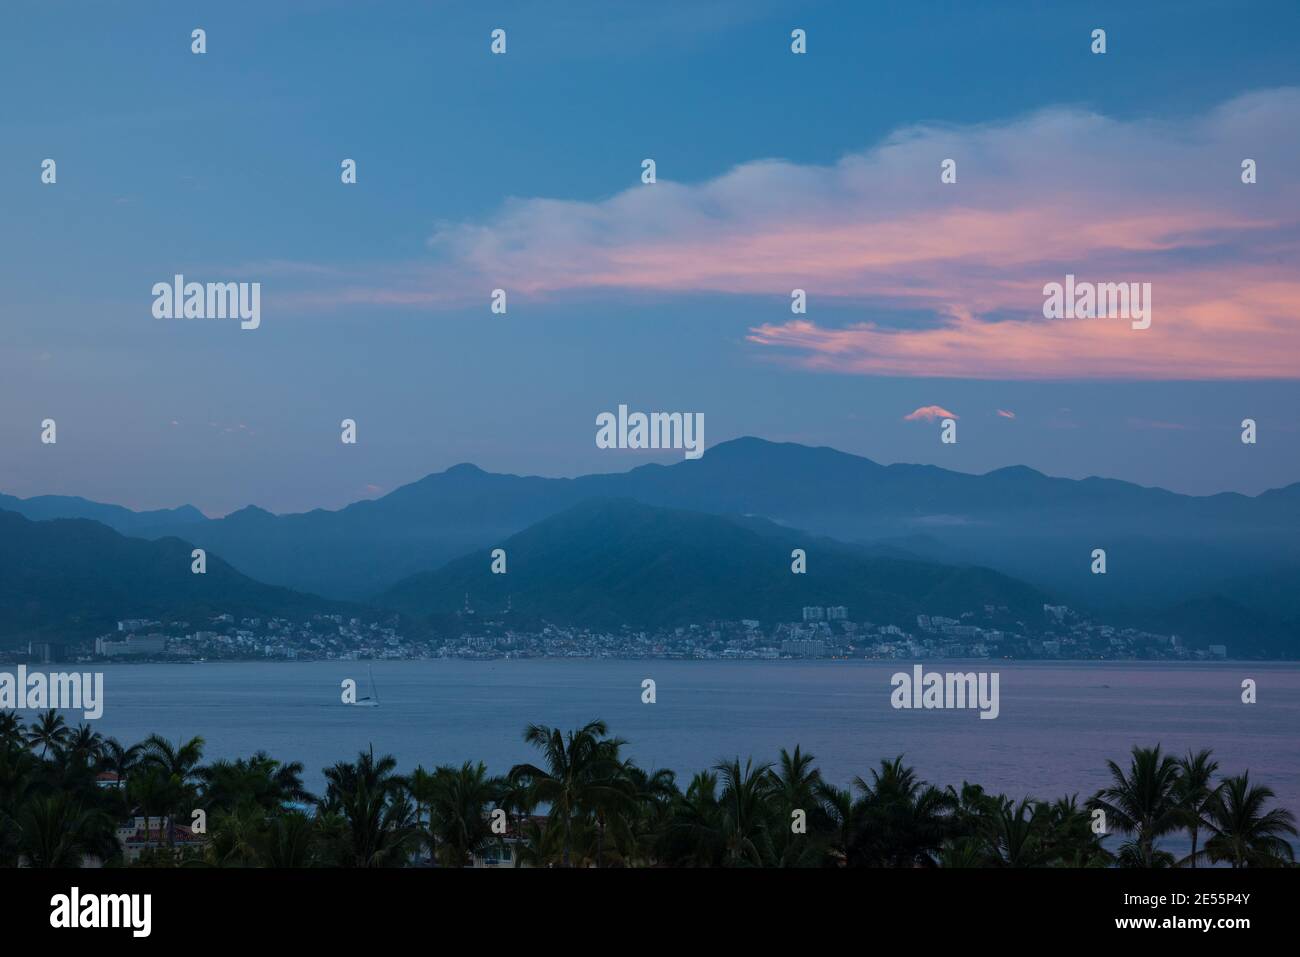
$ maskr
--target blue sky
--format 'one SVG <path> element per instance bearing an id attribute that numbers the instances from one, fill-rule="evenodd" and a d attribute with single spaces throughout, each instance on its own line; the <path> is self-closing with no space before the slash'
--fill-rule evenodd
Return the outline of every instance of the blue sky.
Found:
<path id="1" fill-rule="evenodd" d="M 496 470 L 561 475 L 628 468 L 646 456 L 595 448 L 594 416 L 625 402 L 635 408 L 705 412 L 709 444 L 745 434 L 834 446 L 882 461 L 925 461 L 974 472 L 1020 463 L 1063 476 L 1107 475 L 1198 493 L 1260 490 L 1300 480 L 1294 377 L 1269 358 L 1290 355 L 1288 274 L 1296 275 L 1294 152 L 1282 131 L 1300 81 L 1295 4 L 570 3 L 342 4 L 8 4 L 0 17 L 0 79 L 11 93 L 0 110 L 0 491 L 75 494 L 144 508 L 191 502 L 216 515 L 252 502 L 277 511 L 340 506 L 465 460 Z M 1163 291 L 1195 270 L 1213 273 L 1223 299 L 1179 339 L 1125 340 L 1114 349 L 1147 349 L 1139 370 L 1104 349 L 1080 361 L 1076 378 L 1036 352 L 1022 373 L 992 355 L 917 370 L 912 346 L 877 363 L 878 336 L 860 328 L 945 329 L 952 304 L 981 298 L 986 285 L 1039 282 L 1011 244 L 989 262 L 947 261 L 801 275 L 759 277 L 671 264 L 647 282 L 637 276 L 640 230 L 668 249 L 721 247 L 750 231 L 752 209 L 797 196 L 826 236 L 844 225 L 834 210 L 873 216 L 873 235 L 943 201 L 913 185 L 846 205 L 836 191 L 856 183 L 852 156 L 877 173 L 894 154 L 881 145 L 922 125 L 896 152 L 908 161 L 933 146 L 960 149 L 959 197 L 991 222 L 1025 189 L 1038 213 L 1083 196 L 1109 234 L 1132 208 L 1167 225 L 1175 211 L 1193 207 L 1195 242 L 1079 248 L 1079 263 L 1157 280 L 1158 300 L 1187 306 Z M 179 272 L 198 280 L 263 282 L 262 328 L 153 320 L 149 287 Z M 942 447 L 936 426 L 902 417 L 932 403 L 959 414 L 959 443 Z M 1205 335 L 1206 327 L 1233 329 L 1262 302 L 1279 303 L 1264 332 L 1241 325 L 1237 347 Z M 813 333 L 789 326 L 788 288 L 808 285 Z M 1237 157 L 1260 154 L 1261 182 L 1248 194 L 1235 182 Z M 896 274 L 902 285 L 945 284 L 921 302 L 885 288 Z M 486 299 L 494 284 L 513 289 L 508 316 L 491 316 Z M 974 324 L 1001 320 L 1015 296 L 990 299 Z M 1243 416 L 1262 423 L 1257 447 L 1237 441 Z M 360 444 L 342 447 L 337 423 L 357 419 Z M 640 161 L 655 157 L 660 184 L 640 187 Z M 58 420 L 58 446 L 39 444 L 39 421 Z M 508 30 L 508 54 L 488 54 L 491 28 Z M 341 158 L 358 160 L 358 185 L 339 184 Z M 788 52 L 792 28 L 808 30 L 808 55 Z M 1055 251 L 1046 278 L 1059 278 L 1075 251 Z M 1023 150 L 1040 173 L 1011 170 L 1007 154 Z M 39 162 L 57 159 L 58 184 L 40 184 Z M 1088 52 L 1093 27 L 1107 29 L 1107 54 Z M 208 31 L 208 54 L 190 53 L 192 28 Z M 1232 370 L 1207 370 L 1202 358 L 1223 353 Z M 1089 141 L 1061 151 L 1056 130 Z M 1087 229 L 1087 221 L 1061 223 L 1061 237 Z M 1063 337 L 1063 356 L 1088 343 Z"/>

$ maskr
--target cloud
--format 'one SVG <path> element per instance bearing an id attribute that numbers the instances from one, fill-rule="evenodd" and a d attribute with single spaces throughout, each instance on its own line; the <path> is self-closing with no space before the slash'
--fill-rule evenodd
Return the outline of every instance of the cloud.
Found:
<path id="1" fill-rule="evenodd" d="M 943 418 L 960 418 L 955 414 L 937 405 L 928 405 L 916 409 L 903 417 L 903 421 L 916 421 L 923 420 L 931 422 Z"/>
<path id="2" fill-rule="evenodd" d="M 998 409 L 997 408 L 996 413 L 999 417 L 1010 419 L 1015 419 L 1016 415 L 1013 411 Z"/>
<path id="3" fill-rule="evenodd" d="M 250 435 L 257 434 L 244 423 L 234 423 L 226 424 L 213 421 L 209 423 L 211 428 L 225 434 L 237 434 L 241 433 Z"/>
<path id="4" fill-rule="evenodd" d="M 1158 379 L 1295 378 L 1300 372 L 1300 184 L 1286 169 L 1300 149 L 1300 89 L 1282 88 L 1246 94 L 1199 116 L 1167 121 L 1120 120 L 1077 109 L 1049 109 L 1010 121 L 979 125 L 910 127 L 828 166 L 769 159 L 745 163 L 708 182 L 640 184 L 600 201 L 514 198 L 482 221 L 440 223 L 428 242 L 434 261 L 388 267 L 380 274 L 328 277 L 316 303 L 449 307 L 486 301 L 486 291 L 499 286 L 524 299 L 560 298 L 579 292 L 744 295 L 787 299 L 793 287 L 809 291 L 810 315 L 752 327 L 746 339 L 759 350 L 809 370 L 856 374 L 1015 379 Z M 1069 274 L 1091 282 L 1151 282 L 1155 309 L 1151 329 L 1134 330 L 1123 320 L 1044 320 L 1043 286 Z M 1242 185 L 1239 164 L 1247 156 L 1259 162 L 1259 183 Z M 938 164 L 949 156 L 957 161 L 958 183 L 941 185 Z M 880 320 L 901 314 L 925 316 L 902 326 Z M 836 304 L 835 319 L 816 313 L 818 303 Z"/>

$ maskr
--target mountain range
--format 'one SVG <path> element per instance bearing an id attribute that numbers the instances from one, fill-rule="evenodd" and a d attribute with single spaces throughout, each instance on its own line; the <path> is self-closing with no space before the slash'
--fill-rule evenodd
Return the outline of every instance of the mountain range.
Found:
<path id="1" fill-rule="evenodd" d="M 491 573 L 488 552 L 461 557 L 436 570 L 411 576 L 377 598 L 379 603 L 412 615 L 447 615 L 460 609 L 466 596 L 479 611 L 499 612 L 509 603 L 515 620 L 527 619 L 611 629 L 625 623 L 651 627 L 683 625 L 715 619 L 777 621 L 795 619 L 804 605 L 850 605 L 858 620 L 911 625 L 919 613 L 956 615 L 985 603 L 1006 607 L 1006 619 L 1040 620 L 1046 596 L 1039 590 L 989 569 L 874 556 L 867 550 L 764 523 L 645 505 L 635 501 L 594 499 L 547 518 L 500 543 L 507 561 L 506 574 Z M 791 573 L 792 551 L 800 547 L 808 559 L 805 573 Z"/>
<path id="2" fill-rule="evenodd" d="M 13 512 L 0 510 L 0 644 L 15 646 L 29 640 L 85 639 L 114 629 L 116 620 L 126 617 L 191 620 L 197 629 L 211 616 L 226 612 L 237 616 L 302 618 L 314 613 L 349 611 L 351 606 L 256 582 L 215 556 L 208 556 L 205 575 L 191 573 L 191 545 L 173 537 L 155 541 L 128 537 L 101 523 L 86 519 L 31 520 Z"/>
<path id="3" fill-rule="evenodd" d="M 52 496 L 24 500 L 0 495 L 0 506 L 33 518 L 90 517 L 128 535 L 157 540 L 175 537 L 205 548 L 251 579 L 335 599 L 391 605 L 424 613 L 444 606 L 480 564 L 485 570 L 487 550 L 509 541 L 529 554 L 547 520 L 591 502 L 636 503 L 674 512 L 662 521 L 679 527 L 682 512 L 724 519 L 727 536 L 746 528 L 761 540 L 784 528 L 795 541 L 818 539 L 820 548 L 919 566 L 980 566 L 1058 601 L 1152 627 L 1173 619 L 1196 631 L 1199 621 L 1236 622 L 1236 633 L 1264 635 L 1268 642 L 1293 641 L 1300 610 L 1300 483 L 1256 495 L 1189 496 L 1112 479 L 1062 480 L 1019 466 L 976 475 L 923 465 L 886 465 L 832 449 L 744 438 L 718 444 L 699 459 L 568 479 L 490 473 L 466 463 L 425 477 L 378 498 L 338 509 L 279 515 L 251 506 L 214 521 L 191 507 L 138 513 L 116 506 Z M 509 579 L 516 608 L 531 603 L 527 569 L 513 555 Z M 599 544 L 581 510 L 564 519 L 578 551 Z M 580 563 L 552 567 L 553 584 L 579 588 Z M 599 601 L 574 596 L 571 612 L 600 617 Z M 675 587 L 670 576 L 654 579 L 659 597 L 643 596 L 648 605 L 665 600 Z M 1092 552 L 1106 550 L 1107 574 L 1091 574 Z M 695 606 L 730 609 L 725 590 Z M 741 569 L 757 546 L 736 541 Z M 894 593 L 904 605 L 921 593 L 919 585 Z M 648 535 L 643 512 L 622 517 Z M 606 558 L 631 576 L 633 568 L 611 553 Z M 720 525 L 691 535 L 723 535 Z M 663 540 L 664 554 L 684 554 Z M 426 588 L 429 601 L 414 600 Z"/>
<path id="4" fill-rule="evenodd" d="M 1070 600 L 1099 607 L 1122 607 L 1180 600 L 1234 578 L 1273 579 L 1281 572 L 1284 584 L 1300 565 L 1300 483 L 1252 497 L 1233 493 L 1193 497 L 1110 479 L 1061 480 L 1020 466 L 974 475 L 921 465 L 879 465 L 871 460 L 830 449 L 745 438 L 719 444 L 700 459 L 569 479 L 493 474 L 466 463 L 420 479 L 382 497 L 339 508 L 276 516 L 253 505 L 216 520 L 203 519 L 189 506 L 167 512 L 127 513 L 105 505 L 103 517 L 89 513 L 84 500 L 10 499 L 3 506 L 32 517 L 94 517 L 126 533 L 147 537 L 183 535 L 260 580 L 343 599 L 371 599 L 407 575 L 432 569 L 472 549 L 494 544 L 542 519 L 591 498 L 630 498 L 646 504 L 724 515 L 751 515 L 846 542 L 896 543 L 922 558 L 981 563 L 1057 591 Z M 1107 549 L 1108 575 L 1091 575 L 1091 551 Z M 58 512 L 60 500 L 77 511 Z"/>
<path id="5" fill-rule="evenodd" d="M 94 502 L 80 497 L 51 495 L 37 496 L 24 499 L 0 493 L 0 510 L 14 512 L 34 521 L 53 519 L 86 519 L 98 522 L 124 534 L 132 534 L 145 530 L 185 525 L 207 521 L 206 516 L 195 507 L 188 505 L 179 508 L 136 512 L 121 506 Z"/>

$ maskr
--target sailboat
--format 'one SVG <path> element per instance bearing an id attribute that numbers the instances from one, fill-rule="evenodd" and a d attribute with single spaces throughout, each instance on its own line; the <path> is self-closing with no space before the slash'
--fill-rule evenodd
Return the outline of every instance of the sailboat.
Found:
<path id="1" fill-rule="evenodd" d="M 376 688 L 374 683 L 372 669 L 368 663 L 368 670 L 369 688 L 370 694 L 357 700 L 353 705 L 359 707 L 378 707 L 380 704 Z"/>

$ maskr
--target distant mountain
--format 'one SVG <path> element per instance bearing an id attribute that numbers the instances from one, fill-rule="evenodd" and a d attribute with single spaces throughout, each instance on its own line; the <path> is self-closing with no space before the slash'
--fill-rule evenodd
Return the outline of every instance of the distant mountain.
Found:
<path id="1" fill-rule="evenodd" d="M 1203 648 L 1211 644 L 1224 644 L 1235 654 L 1244 652 L 1254 655 L 1293 657 L 1300 648 L 1296 621 L 1287 622 L 1261 614 L 1253 608 L 1223 594 L 1211 594 L 1184 601 L 1145 616 L 1141 623 L 1156 633 L 1177 635 L 1182 642 L 1190 647 Z"/>
<path id="2" fill-rule="evenodd" d="M 1048 590 L 1070 604 L 1097 611 L 1156 609 L 1224 591 L 1231 577 L 1276 583 L 1258 591 L 1256 612 L 1272 619 L 1284 613 L 1285 595 L 1300 590 L 1300 483 L 1252 497 L 1241 495 L 1188 496 L 1116 480 L 1051 478 L 1024 466 L 974 475 L 923 465 L 885 465 L 835 450 L 743 437 L 711 447 L 702 458 L 568 480 L 489 473 L 463 464 L 345 509 L 276 516 L 252 506 L 220 520 L 192 523 L 183 515 L 133 532 L 150 538 L 177 533 L 221 556 L 253 578 L 338 598 L 367 599 L 415 573 L 432 570 L 461 555 L 489 547 L 551 515 L 593 498 L 628 498 L 654 506 L 731 516 L 744 515 L 844 541 L 872 545 L 878 554 L 989 567 Z M 1091 574 L 1091 553 L 1097 547 L 1107 551 L 1107 575 Z"/>
<path id="3" fill-rule="evenodd" d="M 595 477 L 598 491 L 627 495 L 650 504 L 757 515 L 844 540 L 898 542 L 920 535 L 936 545 L 924 557 L 962 556 L 1060 592 L 1072 601 L 1098 607 L 1127 605 L 1135 600 L 1164 604 L 1213 587 L 1229 574 L 1262 574 L 1278 565 L 1300 562 L 1300 484 L 1254 497 L 1235 494 L 1195 497 L 1108 479 L 1060 480 L 1024 467 L 1003 468 L 980 476 L 920 465 L 883 465 L 835 450 L 744 438 L 713 447 L 700 459 L 667 466 L 648 465 L 619 476 Z M 1107 550 L 1108 574 L 1091 575 L 1090 555 L 1098 546 Z"/>
<path id="4" fill-rule="evenodd" d="M 30 639 L 88 638 L 112 630 L 117 619 L 130 617 L 191 621 L 197 628 L 213 615 L 226 612 L 239 616 L 278 616 L 299 619 L 318 612 L 341 612 L 351 607 L 253 581 L 209 553 L 205 575 L 191 574 L 191 545 L 173 537 L 155 541 L 126 537 L 102 524 L 80 518 L 34 522 L 14 512 L 0 511 L 0 646 L 13 646 Z"/>
<path id="5" fill-rule="evenodd" d="M 505 537 L 588 496 L 571 480 L 520 477 L 487 473 L 471 465 L 460 465 L 400 488 L 382 498 L 358 502 L 337 511 L 320 510 L 278 516 L 252 506 L 198 526 L 161 526 L 141 533 L 150 536 L 183 533 L 199 545 L 228 558 L 240 570 L 257 579 L 343 599 L 365 600 L 415 572 L 432 569 L 481 545 Z"/>
<path id="6" fill-rule="evenodd" d="M 0 510 L 15 512 L 34 521 L 62 518 L 80 518 L 96 521 L 124 534 L 136 534 L 161 527 L 174 528 L 208 521 L 201 511 L 190 505 L 170 509 L 136 512 L 121 506 L 94 502 L 80 497 L 47 495 L 23 499 L 0 493 Z"/>
<path id="7" fill-rule="evenodd" d="M 868 551 L 771 524 L 650 506 L 628 499 L 588 501 L 550 517 L 498 543 L 507 553 L 507 574 L 491 574 L 489 553 L 485 549 L 399 583 L 379 598 L 377 603 L 414 615 L 446 615 L 460 610 L 466 597 L 479 614 L 500 612 L 509 601 L 515 618 L 594 627 L 680 625 L 716 619 L 798 620 L 804 605 L 847 605 L 854 620 L 914 626 L 917 613 L 956 615 L 987 603 L 1009 606 L 1008 618 L 1039 621 L 1047 597 L 1041 591 L 991 570 L 876 557 Z M 807 574 L 791 573 L 791 551 L 798 546 L 807 552 Z"/>

